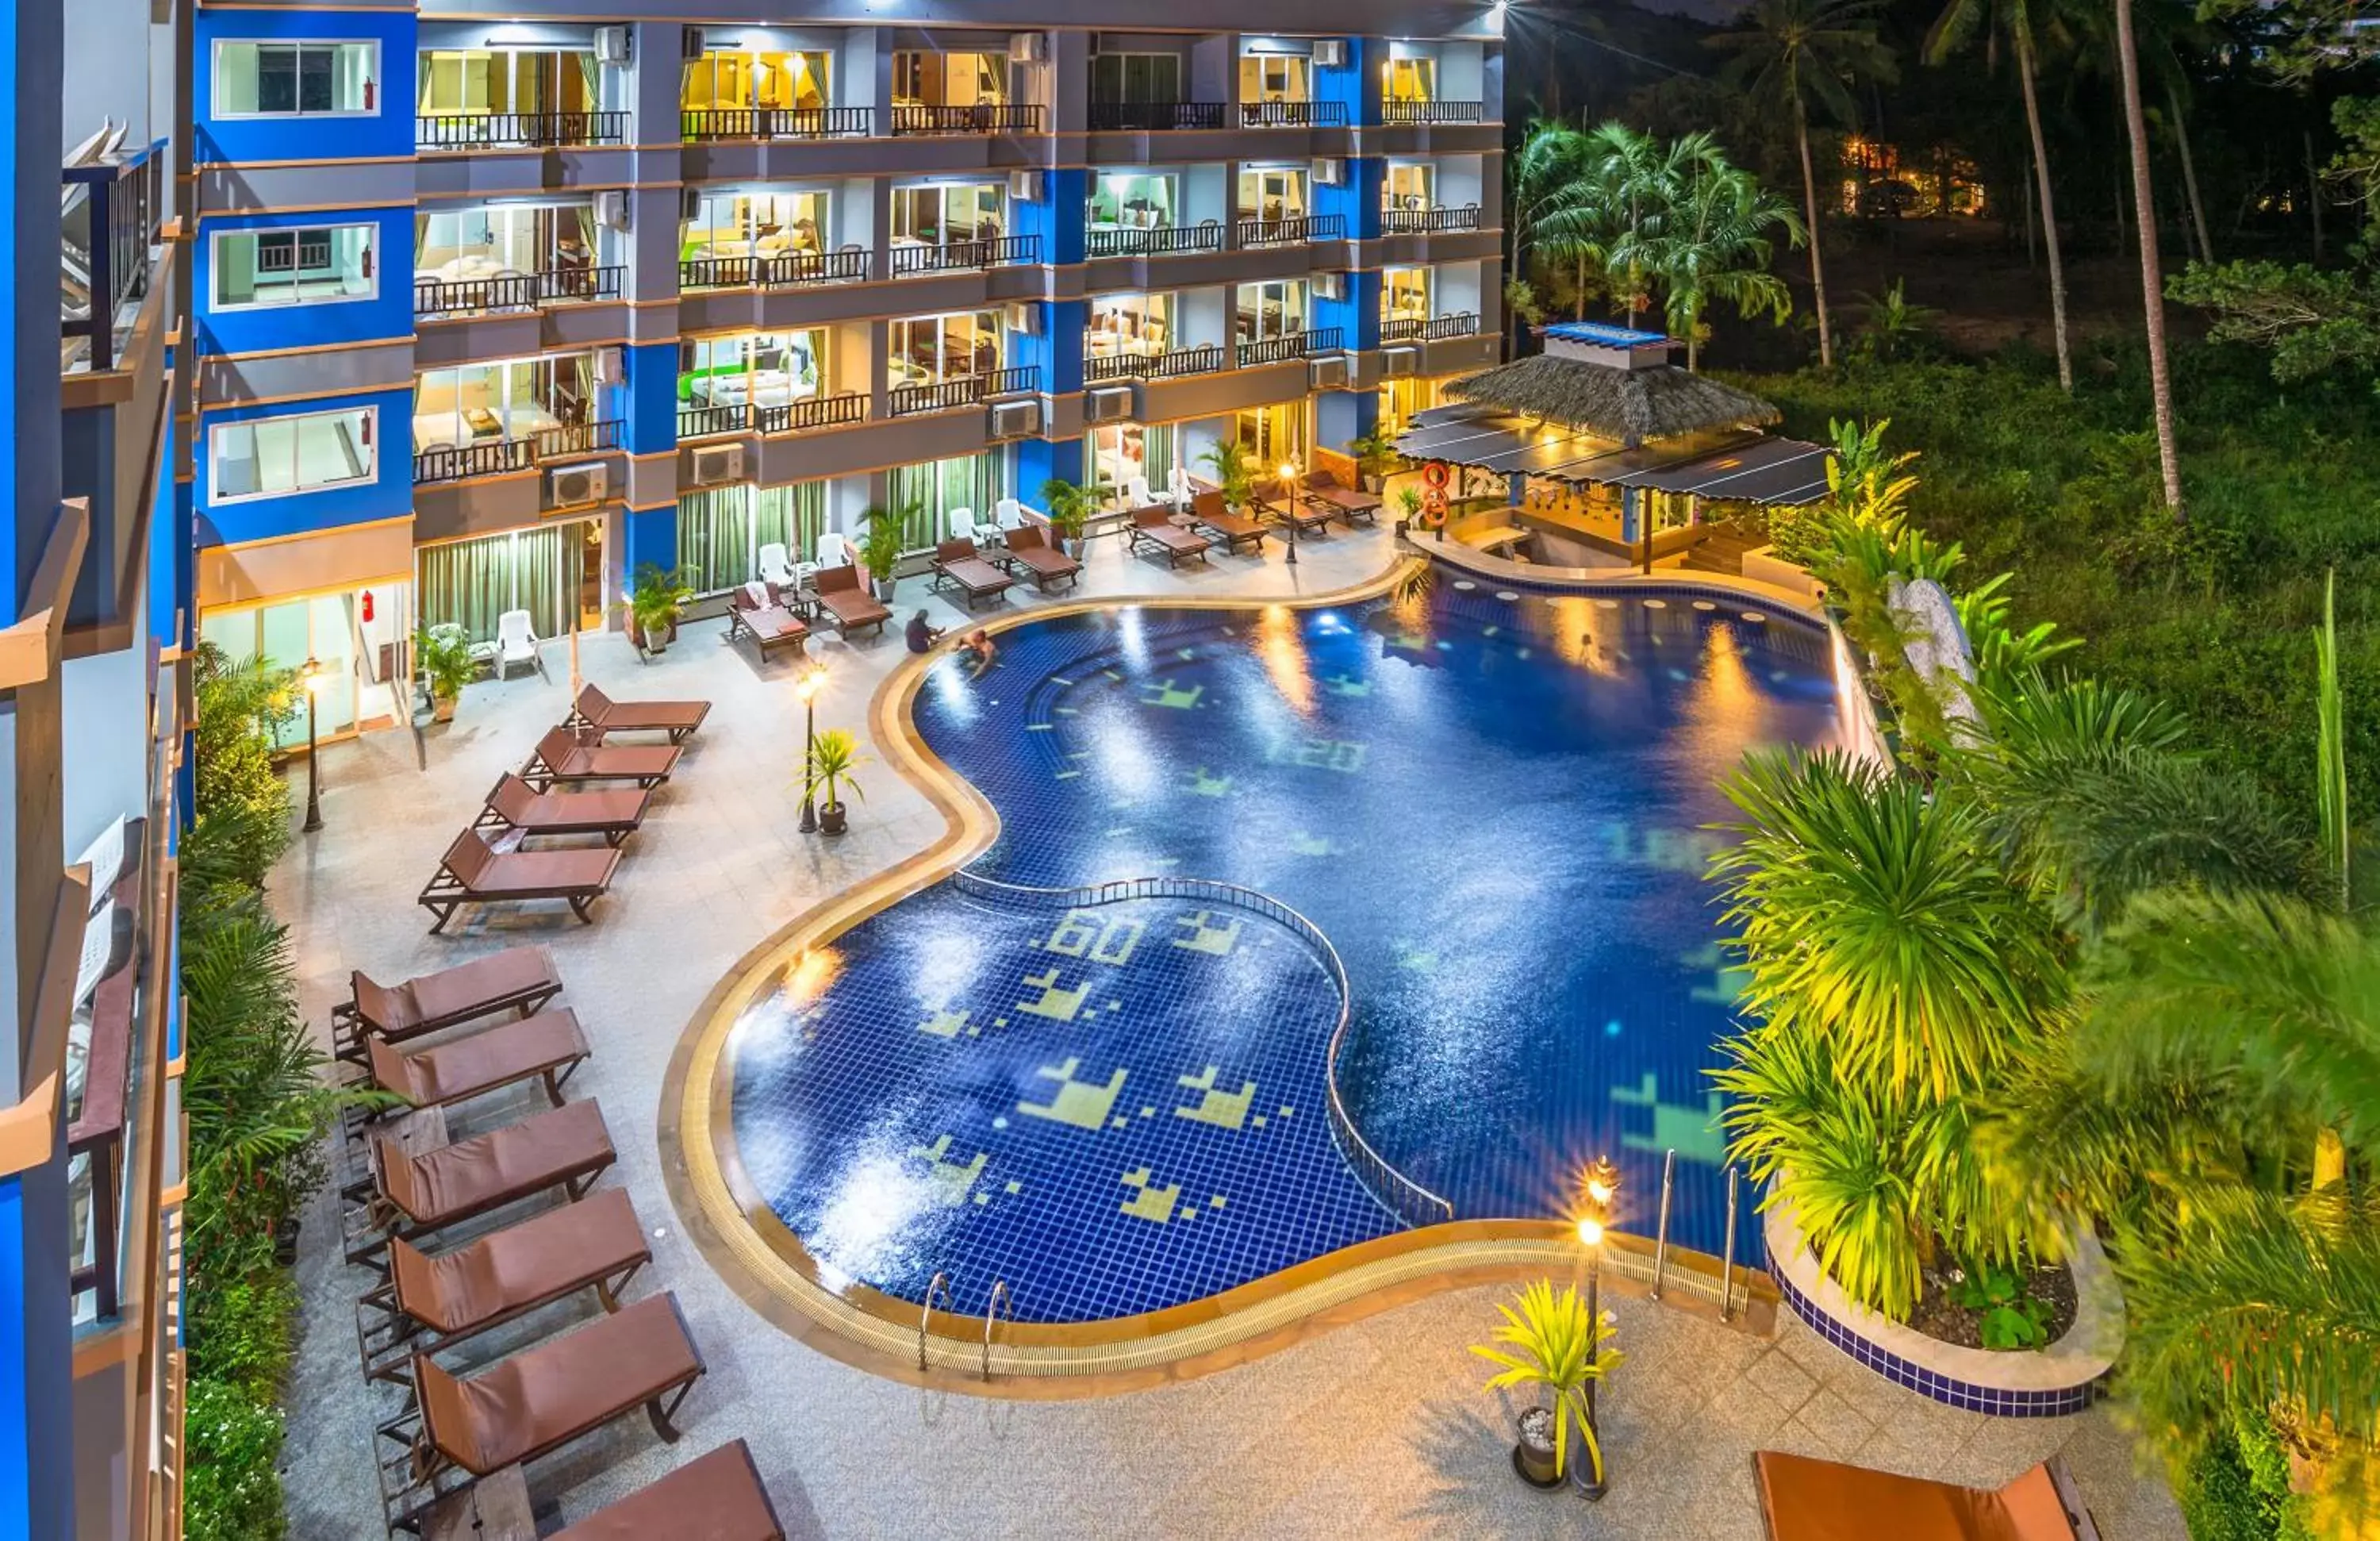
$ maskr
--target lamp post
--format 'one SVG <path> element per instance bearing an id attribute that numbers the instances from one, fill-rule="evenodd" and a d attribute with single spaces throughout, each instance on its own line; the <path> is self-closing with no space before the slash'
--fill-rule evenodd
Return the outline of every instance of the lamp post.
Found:
<path id="1" fill-rule="evenodd" d="M 1603 1241 L 1621 1179 L 1616 1164 L 1607 1156 L 1598 1156 L 1581 1179 L 1583 1205 L 1576 1231 L 1586 1255 L 1586 1306 L 1589 1322 L 1590 1365 L 1599 1367 L 1602 1359 L 1599 1304 L 1599 1266 Z M 1598 1376 L 1590 1376 L 1584 1385 L 1586 1422 L 1599 1450 L 1600 1440 L 1596 1423 L 1596 1399 Z M 1599 1499 L 1608 1485 L 1608 1461 L 1598 1474 L 1598 1481 L 1587 1487 L 1588 1496 Z"/>
<path id="2" fill-rule="evenodd" d="M 823 686 L 828 672 L 823 666 L 813 664 L 795 684 L 795 690 L 805 709 L 804 794 L 799 826 L 799 832 L 815 833 L 818 829 L 812 772 L 815 742 L 814 728 L 814 709 L 816 697 Z"/>
<path id="3" fill-rule="evenodd" d="M 317 717 L 316 694 L 320 682 L 320 665 L 318 660 L 310 656 L 301 667 L 300 685 L 305 698 L 308 733 L 308 783 L 306 814 L 301 828 L 302 832 L 314 832 L 324 827 L 320 809 L 317 746 Z"/>
<path id="4" fill-rule="evenodd" d="M 1287 527 L 1287 564 L 1293 565 L 1297 564 L 1297 539 L 1298 526 L 1296 502 L 1293 488 L 1296 467 L 1294 461 L 1284 460 L 1279 467 L 1279 475 L 1281 481 Z"/>

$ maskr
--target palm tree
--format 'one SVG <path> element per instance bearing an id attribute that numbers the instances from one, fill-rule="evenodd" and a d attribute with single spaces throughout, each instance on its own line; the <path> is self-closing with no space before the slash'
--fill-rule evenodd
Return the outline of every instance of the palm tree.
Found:
<path id="1" fill-rule="evenodd" d="M 1510 159 L 1508 167 L 1507 218 L 1512 232 L 1512 274 L 1525 280 L 1531 257 L 1542 250 L 1541 228 L 1559 209 L 1582 173 L 1586 158 L 1585 135 L 1569 125 L 1539 119 L 1531 122 L 1519 150 Z"/>
<path id="2" fill-rule="evenodd" d="M 1810 104 L 1814 101 L 1838 123 L 1851 125 L 1856 115 L 1852 85 L 1856 79 L 1888 82 L 1895 74 L 1893 56 L 1875 33 L 1877 0 L 1755 0 L 1747 29 L 1709 38 L 1709 45 L 1732 54 L 1723 78 L 1757 96 L 1769 98 L 1792 115 L 1803 176 L 1812 276 L 1822 366 L 1833 363 L 1832 334 L 1819 236 L 1821 220 L 1809 133 Z"/>
<path id="3" fill-rule="evenodd" d="M 2150 148 L 2142 100 L 2138 50 L 2135 42 L 2131 0 L 2113 0 L 2123 103 L 2130 148 L 2133 200 L 2137 226 L 2155 421 L 2167 507 L 2177 521 L 2186 517 L 2178 455 L 2175 415 L 2163 310 L 2164 293 L 2156 235 L 2157 225 L 2149 163 Z"/>
<path id="4" fill-rule="evenodd" d="M 1718 303 L 1729 303 L 1745 319 L 1764 311 L 1779 323 L 1791 312 L 1791 291 L 1769 268 L 1777 237 L 1799 246 L 1805 233 L 1790 205 L 1763 189 L 1751 174 L 1714 157 L 1694 163 L 1657 221 L 1648 221 L 1621 238 L 1607 256 L 1610 263 L 1640 272 L 1661 284 L 1669 330 L 1687 342 L 1689 370 L 1697 367 L 1708 313 Z"/>
<path id="5" fill-rule="evenodd" d="M 2011 41 L 2031 143 L 2041 223 L 2046 238 L 2056 355 L 2061 388 L 2071 394 L 2073 383 L 2061 249 L 2046 144 L 2036 91 L 2039 49 L 2044 41 L 2066 41 L 2065 29 L 2054 7 L 2058 0 L 1951 0 L 1926 37 L 1924 51 L 1927 63 L 1938 65 L 1988 26 L 1995 42 L 2004 32 Z"/>
<path id="6" fill-rule="evenodd" d="M 1707 135 L 1694 135 L 1668 144 L 1612 120 L 1575 137 L 1567 179 L 1548 202 L 1536 225 L 1540 249 L 1548 258 L 1569 261 L 1572 265 L 1574 319 L 1585 319 L 1590 272 L 1609 278 L 1617 250 L 1662 219 L 1682 180 L 1681 170 L 1701 157 L 1716 157 L 1719 152 Z M 1624 276 L 1622 300 L 1632 322 L 1643 303 L 1641 277 L 1632 270 Z"/>

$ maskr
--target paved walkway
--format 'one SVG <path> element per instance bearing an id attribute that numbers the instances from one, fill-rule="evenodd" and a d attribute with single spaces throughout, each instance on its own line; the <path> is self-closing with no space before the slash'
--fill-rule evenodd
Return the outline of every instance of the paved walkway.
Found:
<path id="1" fill-rule="evenodd" d="M 1323 1535 L 1757 1537 L 1748 1457 L 1755 1447 L 1793 1450 L 1989 1485 L 2062 1448 L 2112 1541 L 2183 1535 L 2161 1483 L 2134 1476 L 2129 1442 L 2103 1413 L 2057 1421 L 1999 1421 L 1947 1410 L 1883 1382 L 1794 1325 L 1770 1343 L 1635 1299 L 1613 1300 L 1629 1358 L 1602 1403 L 1615 1469 L 1615 1489 L 1600 1506 L 1524 1489 L 1508 1464 L 1512 1409 L 1478 1389 L 1487 1367 L 1463 1351 L 1484 1338 L 1502 1287 L 1440 1293 L 1338 1329 L 1255 1363 L 1147 1393 L 1061 1404 L 999 1401 L 898 1384 L 840 1364 L 789 1339 L 745 1306 L 678 1232 L 655 1133 L 660 1086 L 673 1048 L 704 996 L 742 954 L 820 899 L 924 847 L 941 829 L 924 800 L 881 766 L 863 770 L 850 833 L 833 843 L 795 833 L 794 781 L 802 728 L 789 658 L 760 666 L 713 621 L 690 625 L 664 657 L 643 664 L 617 636 L 583 644 L 584 673 L 621 696 L 704 696 L 717 704 L 587 928 L 550 917 L 478 915 L 436 939 L 413 900 L 452 835 L 565 708 L 567 658 L 550 649 L 549 673 L 471 686 L 452 726 L 431 731 L 423 770 L 408 733 L 379 733 L 324 751 L 323 830 L 294 849 L 273 876 L 274 901 L 292 922 L 305 1010 L 321 1023 L 355 966 L 393 980 L 521 939 L 550 945 L 597 1051 L 572 1090 L 601 1100 L 621 1158 L 616 1171 L 653 1237 L 656 1264 L 639 1288 L 674 1290 L 711 1372 L 686 1407 L 686 1438 L 672 1449 L 633 1419 L 531 1471 L 549 1529 L 730 1438 L 747 1438 L 791 1535 L 799 1537 Z M 351 1306 L 364 1278 L 336 1261 L 336 1220 L 326 1197 L 310 1213 L 299 1266 L 308 1311 L 286 1461 L 295 1536 L 377 1537 L 371 1401 L 358 1371 Z M 1100 541 L 1086 574 L 1092 595 L 1238 594 L 1257 599 L 1333 588 L 1382 571 L 1392 554 L 1385 533 L 1305 542 L 1293 572 L 1275 553 L 1172 574 Z M 904 650 L 898 637 L 817 647 L 831 671 L 819 722 L 865 732 L 866 702 Z M 898 611 L 927 601 L 940 625 L 965 620 L 909 581 Z M 531 1335 L 565 1327 L 592 1307 L 575 1304 L 531 1320 Z M 480 1115 L 500 1123 L 526 1110 L 517 1104 Z"/>

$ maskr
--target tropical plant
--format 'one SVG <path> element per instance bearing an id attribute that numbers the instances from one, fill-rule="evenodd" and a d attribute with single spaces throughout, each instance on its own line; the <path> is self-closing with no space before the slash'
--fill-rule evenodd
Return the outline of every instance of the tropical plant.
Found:
<path id="1" fill-rule="evenodd" d="M 1374 484 L 1384 478 L 1399 465 L 1401 458 L 1392 438 L 1380 432 L 1351 440 L 1344 448 L 1354 463 L 1359 476 Z"/>
<path id="2" fill-rule="evenodd" d="M 696 598 L 690 573 L 687 569 L 666 569 L 652 562 L 639 564 L 633 576 L 633 584 L 626 601 L 631 619 L 640 637 L 666 633 L 679 619 L 685 606 Z"/>
<path id="3" fill-rule="evenodd" d="M 2156 236 L 2157 219 L 2150 169 L 2151 150 L 2142 100 L 2139 60 L 2131 0 L 2113 0 L 2123 110 L 2129 144 L 2153 407 L 2166 506 L 2176 521 L 2186 516 L 2179 461 L 2174 400 L 2163 309 L 2164 289 Z"/>
<path id="4" fill-rule="evenodd" d="M 1540 227 L 1561 205 L 1580 175 L 1585 160 L 1585 135 L 1569 125 L 1537 118 L 1529 124 L 1518 151 L 1507 160 L 1507 220 L 1512 233 L 1513 255 L 1507 303 L 1512 305 L 1509 290 L 1512 284 L 1527 285 L 1530 260 L 1539 254 Z M 1538 299 L 1533 288 L 1528 297 L 1534 307 Z M 1541 313 L 1528 318 L 1533 323 L 1543 319 Z"/>
<path id="5" fill-rule="evenodd" d="M 1803 178 L 1814 297 L 1822 367 L 1833 365 L 1834 354 L 1821 248 L 1821 212 L 1809 134 L 1809 111 L 1814 102 L 1836 122 L 1848 127 L 1856 121 L 1854 88 L 1863 81 L 1890 81 L 1896 74 L 1892 53 L 1876 36 L 1879 0 L 1756 0 L 1742 18 L 1749 25 L 1708 39 L 1710 45 L 1731 55 L 1721 78 L 1791 115 Z"/>
<path id="6" fill-rule="evenodd" d="M 1976 1315 L 1979 1336 L 1985 1348 L 1998 1351 L 2035 1348 L 2046 1341 L 2047 1305 L 2029 1293 L 2020 1268 L 1994 1259 L 1978 1257 L 1961 1262 L 1950 1278 L 1947 1292 L 1953 1303 Z"/>
<path id="7" fill-rule="evenodd" d="M 1718 154 L 1716 142 L 1706 136 L 1691 136 L 1669 145 L 1618 122 L 1607 122 L 1590 130 L 1555 129 L 1546 156 L 1564 178 L 1540 204 L 1533 222 L 1534 249 L 1550 263 L 1568 263 L 1574 319 L 1585 319 L 1587 299 L 1600 283 L 1633 321 L 1646 302 L 1640 276 L 1631 265 L 1614 271 L 1613 252 L 1667 207 L 1682 161 L 1696 153 Z"/>
<path id="8" fill-rule="evenodd" d="M 1717 305 L 1727 304 L 1746 319 L 1764 313 L 1780 323 L 1791 313 L 1791 292 L 1768 266 L 1778 238 L 1798 246 L 1804 237 L 1801 221 L 1789 206 L 1765 190 L 1755 177 L 1714 156 L 1697 157 L 1672 191 L 1659 219 L 1638 225 L 1619 238 L 1607 254 L 1607 263 L 1631 273 L 1640 272 L 1660 285 L 1668 328 L 1687 343 L 1689 370 L 1698 367 L 1700 344 L 1710 334 L 1706 319 Z"/>
<path id="9" fill-rule="evenodd" d="M 1549 1280 L 1542 1280 L 1525 1286 L 1514 1304 L 1497 1305 L 1504 1323 L 1490 1331 L 1494 1345 L 1471 1345 L 1470 1352 L 1501 1367 L 1486 1385 L 1491 1390 L 1525 1386 L 1539 1388 L 1551 1403 L 1555 1470 L 1558 1476 L 1565 1468 L 1570 1428 L 1575 1426 L 1589 1460 L 1591 1475 L 1599 1483 L 1604 1474 L 1603 1453 L 1587 1409 L 1585 1389 L 1623 1362 L 1624 1354 L 1605 1345 L 1616 1333 L 1608 1311 L 1590 1317 L 1585 1302 L 1573 1285 L 1557 1292 Z"/>
<path id="10" fill-rule="evenodd" d="M 415 657 L 435 700 L 454 700 L 477 672 L 467 633 L 458 625 L 419 625 L 414 637 Z M 653 625 L 650 629 L 664 629 L 674 616 L 674 606 L 669 616 Z M 646 628 L 644 613 L 636 613 L 633 606 L 641 631 Z"/>
<path id="11" fill-rule="evenodd" d="M 1886 449 L 1883 439 L 1892 420 L 1886 417 L 1863 424 L 1854 419 L 1828 419 L 1830 452 L 1826 469 L 1831 505 L 1857 523 L 1896 531 L 1904 521 L 1906 501 L 1919 479 L 1906 469 L 1920 457 L 1920 452 Z"/>
<path id="12" fill-rule="evenodd" d="M 1935 309 L 1908 301 L 1905 293 L 1905 280 L 1896 279 L 1881 296 L 1863 293 L 1856 297 L 1864 319 L 1865 331 L 1861 343 L 1869 358 L 1887 362 L 1910 357 L 1921 351 L 1931 335 L 1933 322 L 1939 313 Z"/>
<path id="13" fill-rule="evenodd" d="M 274 733 L 294 713 L 297 693 L 295 671 L 273 669 L 259 657 L 235 664 L 216 643 L 201 641 L 194 659 L 195 723 L 194 806 L 206 816 L 186 834 L 180 859 L 186 872 L 196 863 L 213 863 L 225 868 L 225 877 L 257 888 L 289 841 L 290 791 L 273 768 Z M 238 840 L 226 838 L 237 829 Z"/>
<path id="14" fill-rule="evenodd" d="M 1245 507 L 1253 494 L 1256 473 L 1249 449 L 1236 437 L 1220 438 L 1199 455 L 1199 463 L 1211 470 L 1227 506 L 1235 510 Z"/>
<path id="15" fill-rule="evenodd" d="M 831 729 L 818 733 L 808 752 L 804 782 L 804 797 L 815 797 L 822 807 L 834 807 L 841 804 L 841 792 L 846 790 L 864 800 L 864 791 L 856 779 L 855 771 L 871 758 L 859 750 L 856 736 L 849 730 Z"/>
<path id="16" fill-rule="evenodd" d="M 1425 495 L 1419 488 L 1409 484 L 1398 490 L 1399 509 L 1409 525 L 1419 516 L 1426 501 Z"/>
<path id="17" fill-rule="evenodd" d="M 1061 538 L 1070 541 L 1080 540 L 1087 519 L 1099 505 L 1099 495 L 1092 490 L 1061 478 L 1050 478 L 1042 485 L 1041 495 L 1051 527 Z"/>
<path id="18" fill-rule="evenodd" d="M 1542 325 L 1548 312 L 1535 287 L 1527 279 L 1515 276 L 1506 279 L 1503 293 L 1505 309 L 1530 326 Z"/>
<path id="19" fill-rule="evenodd" d="M 922 508 L 914 503 L 899 509 L 881 504 L 869 505 L 862 515 L 863 530 L 856 544 L 859 563 L 877 585 L 892 581 L 905 549 L 905 529 L 917 521 Z"/>

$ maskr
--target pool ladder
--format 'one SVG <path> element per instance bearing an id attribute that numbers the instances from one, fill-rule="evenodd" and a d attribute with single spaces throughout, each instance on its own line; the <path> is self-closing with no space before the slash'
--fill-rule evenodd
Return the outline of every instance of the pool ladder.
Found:
<path id="1" fill-rule="evenodd" d="M 923 1297 L 917 1340 L 917 1367 L 921 1373 L 929 1371 L 929 1340 L 935 1298 L 939 1294 L 946 1311 L 953 1309 L 948 1273 L 939 1269 L 930 1280 Z M 985 1314 L 980 1365 L 980 1378 L 987 1383 L 990 1380 L 990 1353 L 994 1333 L 1005 1304 L 1013 1319 L 1013 1295 L 1004 1280 L 994 1280 Z"/>

